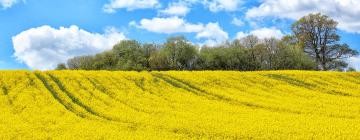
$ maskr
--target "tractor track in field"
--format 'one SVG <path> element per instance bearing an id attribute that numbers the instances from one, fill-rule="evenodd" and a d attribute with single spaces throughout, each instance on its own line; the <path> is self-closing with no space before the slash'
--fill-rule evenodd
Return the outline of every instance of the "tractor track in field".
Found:
<path id="1" fill-rule="evenodd" d="M 175 87 L 184 89 L 185 90 L 196 95 L 204 97 L 210 100 L 220 101 L 226 103 L 233 105 L 237 105 L 249 107 L 255 109 L 260 109 L 275 112 L 280 112 L 294 114 L 302 114 L 302 112 L 289 110 L 285 109 L 278 108 L 274 108 L 260 105 L 248 102 L 232 99 L 228 97 L 212 93 L 206 91 L 196 87 L 186 82 L 176 78 L 169 75 L 163 74 L 151 74 L 154 76 L 158 78 Z"/>
<path id="2" fill-rule="evenodd" d="M 2 93 L 5 97 L 6 95 L 7 100 L 9 104 L 9 105 L 13 105 L 13 100 L 9 95 L 9 91 L 8 87 L 4 86 L 6 85 L 1 82 L 0 85 L 2 85 L 1 88 Z"/>
<path id="3" fill-rule="evenodd" d="M 293 86 L 298 87 L 304 88 L 309 90 L 320 89 L 324 92 L 321 92 L 321 93 L 335 96 L 352 97 L 359 98 L 359 96 L 354 95 L 340 91 L 336 90 L 327 90 L 329 89 L 322 87 L 324 86 L 318 86 L 320 85 L 333 86 L 334 86 L 332 82 L 325 79 L 322 79 L 322 81 L 317 80 L 310 77 L 309 79 L 314 81 L 315 82 L 319 83 L 319 85 L 313 85 L 315 84 L 308 83 L 298 79 L 293 78 L 289 76 L 277 74 L 268 74 L 263 76 L 286 83 Z"/>
<path id="4" fill-rule="evenodd" d="M 248 102 L 236 100 L 231 98 L 215 94 L 216 93 L 211 93 L 194 86 L 190 84 L 185 81 L 179 79 L 169 75 L 163 74 L 154 74 L 152 75 L 164 81 L 172 86 L 186 90 L 200 96 L 202 95 L 206 95 L 204 97 L 210 100 L 216 100 L 224 102 L 233 105 L 237 105 L 249 107 L 255 109 L 259 109 L 274 112 L 286 113 L 300 115 L 300 114 L 304 114 L 303 112 L 297 111 L 281 108 L 272 107 L 260 105 Z M 324 114 L 323 116 L 334 118 L 349 119 L 354 119 L 354 116 L 344 116 Z M 200 95 L 199 92 L 203 93 Z M 198 92 L 199 93 L 194 93 L 194 92 Z"/>
<path id="5" fill-rule="evenodd" d="M 51 93 L 55 100 L 65 107 L 67 110 L 82 118 L 86 118 L 86 115 L 77 111 L 73 108 L 71 104 L 67 103 L 62 99 L 61 98 L 57 92 L 55 91 L 54 87 L 53 87 L 47 82 L 46 78 L 39 73 L 35 73 L 36 77 L 40 80 L 49 92 Z"/>
<path id="6" fill-rule="evenodd" d="M 118 99 L 117 100 L 116 93 L 111 92 L 107 90 L 106 89 L 105 87 L 100 84 L 99 83 L 96 79 L 92 79 L 88 78 L 86 79 L 100 92 L 106 95 L 117 102 L 122 104 L 127 107 L 128 107 L 133 110 L 138 112 L 143 113 L 150 114 L 151 112 L 146 111 L 130 105 L 127 103 Z"/>
<path id="7" fill-rule="evenodd" d="M 108 101 L 102 98 L 97 95 L 96 94 L 95 92 L 91 90 L 87 87 L 83 85 L 81 81 L 78 79 L 74 79 L 77 83 L 79 86 L 79 88 L 85 91 L 90 94 L 90 96 L 96 100 L 97 100 L 101 102 L 107 106 L 111 106 L 111 103 Z"/>
<path id="8" fill-rule="evenodd" d="M 8 95 L 8 91 L 7 87 L 3 86 L 2 85 L 2 89 L 1 87 L 3 95 L 7 96 Z"/>
<path id="9" fill-rule="evenodd" d="M 132 82 L 140 89 L 144 92 L 147 92 L 151 94 L 151 95 L 156 97 L 169 103 L 170 101 L 167 99 L 157 94 L 153 91 L 146 89 L 144 85 L 145 85 L 145 78 L 143 77 L 139 80 L 138 80 L 130 78 L 125 78 L 128 80 Z M 171 106 L 170 103 L 169 105 Z"/>
<path id="10" fill-rule="evenodd" d="M 62 81 L 53 74 L 49 73 L 39 73 L 35 72 L 35 76 L 39 79 L 47 90 L 51 93 L 55 100 L 65 107 L 69 111 L 73 113 L 77 116 L 82 118 L 99 119 L 123 123 L 138 125 L 134 122 L 126 121 L 120 119 L 115 116 L 109 115 L 100 111 L 98 111 L 82 101 L 67 89 Z M 266 111 L 283 113 L 296 114 L 304 114 L 305 112 L 294 110 L 290 110 L 285 108 L 281 108 L 272 106 L 266 106 L 256 103 L 247 101 L 243 101 L 231 98 L 225 95 L 221 95 L 211 92 L 205 90 L 193 85 L 187 81 L 183 80 L 167 74 L 155 73 L 150 73 L 153 77 L 165 82 L 170 86 L 180 89 L 184 90 L 197 96 L 211 100 L 225 103 L 230 105 L 247 107 L 253 109 L 265 110 Z M 112 99 L 116 102 L 120 103 L 129 108 L 137 112 L 142 113 L 150 114 L 155 112 L 147 111 L 135 106 L 131 105 L 125 101 L 118 99 L 115 92 L 109 90 L 96 79 L 87 77 L 83 75 L 94 88 L 96 90 Z M 263 75 L 266 77 L 285 82 L 290 85 L 303 87 L 307 89 L 317 88 L 312 85 L 303 81 L 298 80 L 294 80 L 290 77 L 287 77 L 275 75 Z M 132 81 L 138 88 L 145 92 L 146 91 L 151 92 L 144 88 L 144 79 L 139 80 L 129 78 L 128 81 Z M 323 114 L 325 116 L 335 118 L 342 118 L 353 119 L 353 117 L 346 116 L 328 115 Z M 116 86 L 121 86 L 116 78 L 112 77 L 109 77 L 112 84 Z M 4 95 L 8 94 L 8 89 L 1 86 L 0 91 L 1 89 Z M 75 79 L 81 87 L 87 91 L 93 92 L 81 85 L 81 81 Z M 99 92 L 94 93 L 89 94 L 95 94 Z M 342 94 L 341 92 L 336 94 Z M 110 102 L 105 105 L 109 105 Z"/>
<path id="11" fill-rule="evenodd" d="M 263 76 L 270 78 L 271 79 L 272 79 L 284 82 L 291 85 L 298 87 L 301 87 L 311 90 L 317 87 L 315 86 L 317 85 L 315 85 L 308 83 L 305 82 L 288 76 L 277 74 L 267 74 Z"/>
<path id="12" fill-rule="evenodd" d="M 65 95 L 71 99 L 72 103 L 73 103 L 79 106 L 87 111 L 87 113 L 91 113 L 90 114 L 98 117 L 103 118 L 107 120 L 112 120 L 112 119 L 106 116 L 104 116 L 94 110 L 89 106 L 88 106 L 82 102 L 81 101 L 81 100 L 72 95 L 65 87 L 59 79 L 54 76 L 50 74 L 48 74 L 51 79 L 51 81 L 52 79 L 64 94 L 65 92 Z"/>
<path id="13" fill-rule="evenodd" d="M 133 124 L 133 122 L 129 122 L 125 121 L 115 118 L 107 116 L 98 112 L 94 110 L 89 106 L 80 101 L 79 99 L 74 96 L 68 91 L 66 89 L 59 79 L 58 79 L 54 76 L 50 74 L 46 74 L 49 78 L 49 80 L 52 80 L 55 84 L 61 91 L 62 93 L 57 92 L 54 88 L 53 85 L 49 84 L 49 83 L 45 77 L 38 73 L 35 73 L 36 76 L 43 84 L 56 100 L 57 101 L 61 104 L 69 111 L 82 118 L 91 118 L 93 117 L 103 119 L 109 121 L 113 121 L 117 122 Z M 66 100 L 61 99 L 61 94 L 72 101 L 71 102 L 67 102 Z M 75 108 L 75 106 L 79 106 L 82 110 Z"/>

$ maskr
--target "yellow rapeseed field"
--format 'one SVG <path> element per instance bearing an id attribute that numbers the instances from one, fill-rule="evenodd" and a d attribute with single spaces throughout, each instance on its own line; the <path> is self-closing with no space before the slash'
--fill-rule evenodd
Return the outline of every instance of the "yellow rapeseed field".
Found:
<path id="1" fill-rule="evenodd" d="M 177 71 L 163 72 L 120 72 L 98 71 L 48 71 L 44 72 L 36 71 L 0 71 L 0 139 L 127 139 L 287 139 L 360 139 L 360 73 L 288 71 L 248 72 L 212 71 L 182 72 Z"/>

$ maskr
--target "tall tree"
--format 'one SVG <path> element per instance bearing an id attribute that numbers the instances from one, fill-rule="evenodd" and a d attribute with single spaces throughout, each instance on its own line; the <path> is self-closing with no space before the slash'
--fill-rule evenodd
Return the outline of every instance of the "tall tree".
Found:
<path id="1" fill-rule="evenodd" d="M 69 59 L 67 62 L 68 69 L 75 70 L 93 70 L 94 57 L 90 55 L 85 55 L 87 56 L 79 56 Z"/>
<path id="2" fill-rule="evenodd" d="M 117 59 L 117 68 L 120 70 L 136 70 L 141 71 L 139 70 L 144 70 L 146 66 L 146 60 L 144 50 L 142 47 L 142 45 L 138 42 L 134 40 L 125 40 L 127 41 L 122 41 L 114 46 L 113 49 L 113 51 Z"/>
<path id="3" fill-rule="evenodd" d="M 346 58 L 351 57 L 358 54 L 358 52 L 352 49 L 346 44 L 339 44 L 340 37 L 337 33 L 337 27 L 338 23 L 334 20 L 327 16 L 319 13 L 315 14 L 310 14 L 303 17 L 292 25 L 292 29 L 295 35 L 300 43 L 303 47 L 305 52 L 315 59 L 319 70 L 332 70 L 347 67 L 347 63 L 343 60 Z"/>
<path id="4" fill-rule="evenodd" d="M 57 65 L 56 70 L 66 70 L 67 68 L 65 63 L 61 63 Z"/>
<path id="5" fill-rule="evenodd" d="M 241 39 L 241 41 L 244 47 L 247 48 L 250 53 L 250 59 L 247 61 L 249 61 L 254 64 L 255 64 L 256 68 L 252 70 L 258 70 L 260 67 L 257 60 L 256 56 L 256 52 L 259 48 L 259 45 L 258 47 L 256 46 L 260 44 L 259 43 L 260 39 L 257 36 L 253 35 L 249 35 Z"/>
<path id="6" fill-rule="evenodd" d="M 166 54 L 170 68 L 174 70 L 192 70 L 195 64 L 195 62 L 198 56 L 198 51 L 197 47 L 188 42 L 184 37 L 180 36 L 178 37 L 174 37 L 168 38 L 167 42 L 164 44 L 164 48 L 163 48 Z"/>
<path id="7" fill-rule="evenodd" d="M 118 62 L 118 60 L 114 52 L 115 51 L 109 50 L 95 55 L 94 62 L 93 66 L 95 70 L 115 70 L 116 66 Z"/>
<path id="8" fill-rule="evenodd" d="M 264 44 L 266 52 L 267 53 L 262 55 L 265 55 L 267 62 L 266 60 L 265 67 L 266 65 L 265 69 L 273 69 L 274 65 L 274 60 L 276 56 L 276 55 L 278 52 L 279 46 L 278 48 L 279 41 L 277 39 L 273 38 L 268 38 L 264 39 Z"/>
<path id="9" fill-rule="evenodd" d="M 144 56 L 146 60 L 145 63 L 144 67 L 148 70 L 151 70 L 151 56 L 155 55 L 159 50 L 160 49 L 159 45 L 158 45 L 154 43 L 152 44 L 144 44 L 142 48 L 143 48 Z"/>
<path id="10" fill-rule="evenodd" d="M 151 54 L 150 59 L 149 57 L 149 62 L 150 70 L 170 70 L 170 67 L 168 59 L 167 60 L 167 55 L 163 49 L 161 50 L 159 50 Z"/>

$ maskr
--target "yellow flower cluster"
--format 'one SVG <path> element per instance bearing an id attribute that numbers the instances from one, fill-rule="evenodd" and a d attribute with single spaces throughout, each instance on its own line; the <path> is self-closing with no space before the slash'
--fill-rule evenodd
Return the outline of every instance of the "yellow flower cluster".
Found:
<path id="1" fill-rule="evenodd" d="M 162 139 L 355 139 L 360 138 L 360 73 L 296 71 L 237 72 L 229 71 L 198 71 L 190 72 L 186 71 L 152 72 L 120 72 L 98 71 L 48 71 L 44 72 L 36 71 L 0 71 L 0 139 Z"/>

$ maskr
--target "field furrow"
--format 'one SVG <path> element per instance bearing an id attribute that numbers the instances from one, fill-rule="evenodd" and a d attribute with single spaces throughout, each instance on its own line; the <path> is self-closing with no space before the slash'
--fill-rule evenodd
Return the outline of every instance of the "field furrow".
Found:
<path id="1" fill-rule="evenodd" d="M 360 137 L 360 73 L 292 71 L 246 72 L 216 71 L 199 71 L 189 72 L 185 71 L 151 72 L 121 72 L 99 71 L 48 71 L 44 72 L 16 71 L 2 71 L 0 75 L 0 127 L 0 139 L 45 139 L 56 135 L 56 139 L 75 138 L 73 137 L 96 139 L 254 139 L 352 139 Z"/>

